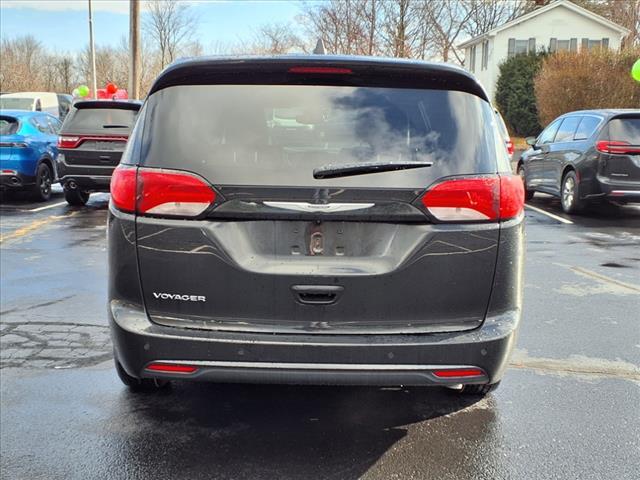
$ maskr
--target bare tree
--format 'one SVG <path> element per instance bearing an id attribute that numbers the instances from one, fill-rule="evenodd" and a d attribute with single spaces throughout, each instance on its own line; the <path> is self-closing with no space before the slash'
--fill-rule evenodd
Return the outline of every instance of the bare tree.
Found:
<path id="1" fill-rule="evenodd" d="M 162 69 L 180 56 L 187 47 L 192 44 L 191 40 L 198 24 L 196 17 L 192 15 L 187 4 L 171 0 L 155 0 L 147 2 L 148 11 L 143 22 L 143 30 L 155 44 L 159 52 L 160 64 Z"/>
<path id="2" fill-rule="evenodd" d="M 464 32 L 473 37 L 484 33 L 521 15 L 531 8 L 531 0 L 459 0 L 460 8 L 460 14 L 468 19 L 462 25 Z"/>
<path id="3" fill-rule="evenodd" d="M 465 26 L 472 16 L 476 14 L 478 6 L 481 2 L 477 0 L 466 3 L 462 1 L 436 0 L 425 2 L 422 6 L 423 21 L 428 22 L 432 29 L 433 41 L 433 53 L 435 57 L 447 63 L 452 59 L 463 65 L 463 58 L 460 52 L 457 51 L 456 46 L 461 35 L 464 31 Z"/>
<path id="4" fill-rule="evenodd" d="M 44 63 L 44 58 L 45 52 L 42 44 L 31 35 L 27 35 L 10 39 L 3 39 L 0 45 L 0 88 L 3 91 L 19 91 L 32 90 L 40 87 L 42 71 L 41 67 Z"/>
<path id="5" fill-rule="evenodd" d="M 241 50 L 241 53 L 264 54 L 270 55 L 291 53 L 292 52 L 307 52 L 308 48 L 303 41 L 295 32 L 294 26 L 288 23 L 272 23 L 263 25 L 255 32 L 252 40 L 248 43 L 235 48 L 234 50 Z"/>

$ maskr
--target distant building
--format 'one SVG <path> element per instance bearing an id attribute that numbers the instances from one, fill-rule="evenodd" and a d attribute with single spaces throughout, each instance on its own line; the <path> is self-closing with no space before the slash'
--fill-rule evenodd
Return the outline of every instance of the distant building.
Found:
<path id="1" fill-rule="evenodd" d="M 546 49 L 552 52 L 563 50 L 574 51 L 596 48 L 620 49 L 621 41 L 631 31 L 583 8 L 567 0 L 557 0 L 462 43 L 458 47 L 465 50 L 465 66 L 483 84 L 491 99 L 494 99 L 496 83 L 499 75 L 499 65 L 505 60 L 517 54 L 530 52 Z"/>

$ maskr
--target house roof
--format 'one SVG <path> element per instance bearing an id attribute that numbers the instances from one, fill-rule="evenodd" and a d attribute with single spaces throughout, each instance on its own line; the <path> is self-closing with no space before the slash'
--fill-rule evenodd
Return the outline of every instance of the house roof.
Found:
<path id="1" fill-rule="evenodd" d="M 502 31 L 524 22 L 541 14 L 562 6 L 576 13 L 584 16 L 596 22 L 606 26 L 618 32 L 622 35 L 630 34 L 630 30 L 588 10 L 575 4 L 568 0 L 556 0 L 544 6 L 512 20 L 492 29 L 482 34 L 467 40 L 458 45 L 458 48 L 463 48 L 477 43 Z"/>

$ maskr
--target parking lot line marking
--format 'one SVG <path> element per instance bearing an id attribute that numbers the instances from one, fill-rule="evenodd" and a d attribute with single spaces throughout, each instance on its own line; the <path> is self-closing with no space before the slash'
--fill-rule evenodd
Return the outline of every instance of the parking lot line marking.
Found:
<path id="1" fill-rule="evenodd" d="M 590 270 L 575 266 L 568 267 L 573 271 L 581 275 L 593 278 L 602 282 L 610 283 L 629 290 L 640 294 L 640 286 L 624 282 Z"/>
<path id="2" fill-rule="evenodd" d="M 68 202 L 64 201 L 63 201 L 57 203 L 45 206 L 32 209 L 25 211 L 32 212 L 37 212 L 52 208 L 59 206 L 64 205 Z"/>
<path id="3" fill-rule="evenodd" d="M 42 227 L 59 219 L 63 218 L 67 218 L 75 215 L 79 212 L 75 211 L 67 215 L 55 216 L 50 216 L 43 219 L 34 221 L 27 225 L 4 235 L 0 235 L 0 244 L 23 237 L 36 230 Z"/>
<path id="4" fill-rule="evenodd" d="M 574 222 L 546 211 L 540 208 L 527 204 L 525 204 L 525 208 L 528 208 L 539 213 L 546 215 L 551 218 L 565 224 L 573 224 Z"/>

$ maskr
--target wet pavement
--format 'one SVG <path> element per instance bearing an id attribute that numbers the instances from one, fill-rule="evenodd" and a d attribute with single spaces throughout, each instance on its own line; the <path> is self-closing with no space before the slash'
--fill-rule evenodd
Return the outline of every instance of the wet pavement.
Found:
<path id="1" fill-rule="evenodd" d="M 0 329 L 0 477 L 13 479 L 198 478 L 265 478 L 344 479 L 367 478 L 500 479 L 636 479 L 640 468 L 640 207 L 601 206 L 581 217 L 562 215 L 557 199 L 537 194 L 527 210 L 527 245 L 524 316 L 517 349 L 500 389 L 482 400 L 462 398 L 450 391 L 424 388 L 345 388 L 175 383 L 172 389 L 151 395 L 129 393 L 119 382 L 111 365 L 111 350 L 106 322 L 106 194 L 93 195 L 87 208 L 69 208 L 58 193 L 46 204 L 32 204 L 22 199 L 4 199 L 0 206 Z"/>

